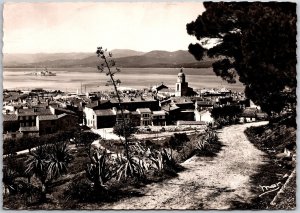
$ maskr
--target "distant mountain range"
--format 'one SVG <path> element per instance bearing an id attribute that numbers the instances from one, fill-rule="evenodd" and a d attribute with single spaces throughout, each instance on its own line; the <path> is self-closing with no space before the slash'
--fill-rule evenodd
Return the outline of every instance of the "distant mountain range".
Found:
<path id="1" fill-rule="evenodd" d="M 204 68 L 211 67 L 215 60 L 206 58 L 201 61 L 197 61 L 188 51 L 180 50 L 172 52 L 155 50 L 146 53 L 127 49 L 116 49 L 111 51 L 118 67 L 144 68 L 149 67 L 157 68 L 162 67 L 168 67 L 172 68 L 177 67 L 185 67 Z M 20 68 L 39 67 L 58 68 L 81 67 L 96 67 L 99 63 L 99 59 L 95 53 L 39 53 L 35 54 L 4 54 L 3 61 L 4 68 Z"/>

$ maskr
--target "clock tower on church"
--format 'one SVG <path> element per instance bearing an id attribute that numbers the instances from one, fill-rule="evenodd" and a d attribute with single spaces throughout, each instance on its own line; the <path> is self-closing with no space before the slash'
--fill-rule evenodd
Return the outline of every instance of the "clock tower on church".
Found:
<path id="1" fill-rule="evenodd" d="M 188 90 L 188 82 L 185 81 L 185 74 L 183 72 L 183 68 L 181 68 L 180 72 L 179 72 L 177 77 L 177 81 L 175 85 L 175 95 L 176 97 L 187 96 Z"/>

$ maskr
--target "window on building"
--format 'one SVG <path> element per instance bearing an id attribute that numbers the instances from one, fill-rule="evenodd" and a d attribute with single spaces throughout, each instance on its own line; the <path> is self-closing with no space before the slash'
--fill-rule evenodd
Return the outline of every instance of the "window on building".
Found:
<path id="1" fill-rule="evenodd" d="M 179 91 L 179 84 L 177 84 L 177 91 Z"/>

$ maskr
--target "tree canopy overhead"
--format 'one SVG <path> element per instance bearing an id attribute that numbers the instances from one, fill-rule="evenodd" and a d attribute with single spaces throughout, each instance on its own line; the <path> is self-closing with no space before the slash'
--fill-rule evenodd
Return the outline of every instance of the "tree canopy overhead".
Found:
<path id="1" fill-rule="evenodd" d="M 217 57 L 218 59 L 213 65 L 213 69 L 216 75 L 221 77 L 230 83 L 234 83 L 237 79 L 245 85 L 245 94 L 268 113 L 275 112 L 280 112 L 285 107 L 290 105 L 294 106 L 296 101 L 296 88 L 297 84 L 296 79 L 296 23 L 297 19 L 296 10 L 296 3 L 286 2 L 207 2 L 203 4 L 207 10 L 195 20 L 187 24 L 187 33 L 196 37 L 199 43 L 189 45 L 189 51 L 197 60 L 201 60 L 204 55 L 211 57 Z M 206 48 L 206 41 L 213 38 L 218 41 L 216 45 L 210 48 Z"/>

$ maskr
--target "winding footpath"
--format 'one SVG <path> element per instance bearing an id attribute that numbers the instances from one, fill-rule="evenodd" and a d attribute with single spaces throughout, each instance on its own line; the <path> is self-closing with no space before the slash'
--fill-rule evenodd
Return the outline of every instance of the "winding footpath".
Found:
<path id="1" fill-rule="evenodd" d="M 247 127 L 263 125 L 267 122 L 257 122 L 231 126 L 223 128 L 218 134 L 220 140 L 224 145 L 216 157 L 209 158 L 207 157 L 193 157 L 181 164 L 187 169 L 181 172 L 178 177 L 158 183 L 151 184 L 142 189 L 143 196 L 139 197 L 126 198 L 114 203 L 106 204 L 100 209 L 228 209 L 232 207 L 232 202 L 236 201 L 245 203 L 255 196 L 251 190 L 255 186 L 251 185 L 250 177 L 258 171 L 259 165 L 263 164 L 267 159 L 266 155 L 251 144 L 245 136 L 244 131 Z"/>

